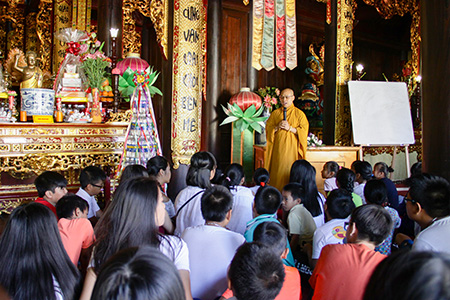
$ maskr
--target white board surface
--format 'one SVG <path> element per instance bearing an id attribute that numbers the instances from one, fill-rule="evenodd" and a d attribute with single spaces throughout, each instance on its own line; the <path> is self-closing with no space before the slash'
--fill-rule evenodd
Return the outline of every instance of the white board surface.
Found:
<path id="1" fill-rule="evenodd" d="M 406 145 L 415 143 L 407 86 L 405 82 L 361 81 L 348 81 L 354 143 L 361 145 Z"/>

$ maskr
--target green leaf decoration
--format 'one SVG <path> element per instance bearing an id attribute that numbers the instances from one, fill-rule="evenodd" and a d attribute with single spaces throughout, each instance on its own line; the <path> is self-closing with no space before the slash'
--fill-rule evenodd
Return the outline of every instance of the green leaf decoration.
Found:
<path id="1" fill-rule="evenodd" d="M 220 125 L 220 126 L 223 125 L 228 124 L 234 122 L 238 120 L 238 118 L 233 116 L 230 116 L 226 118 Z"/>
<path id="2" fill-rule="evenodd" d="M 260 124 L 257 122 L 254 122 L 250 123 L 250 125 L 256 132 L 261 133 L 262 128 Z"/>
<path id="3" fill-rule="evenodd" d="M 248 108 L 247 109 L 244 114 L 244 117 L 248 117 L 246 118 L 253 116 L 255 114 L 256 110 L 255 106 L 253 104 Z"/>

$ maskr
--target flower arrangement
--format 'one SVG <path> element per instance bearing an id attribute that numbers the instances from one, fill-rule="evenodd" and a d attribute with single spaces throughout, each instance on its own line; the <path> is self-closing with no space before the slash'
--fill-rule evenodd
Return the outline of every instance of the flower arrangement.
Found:
<path id="1" fill-rule="evenodd" d="M 307 139 L 307 146 L 310 147 L 320 147 L 325 146 L 321 140 L 316 136 L 312 133 L 309 133 Z"/>
<path id="2" fill-rule="evenodd" d="M 276 109 L 280 107 L 281 105 L 280 101 L 279 100 L 280 92 L 279 88 L 266 86 L 267 87 L 261 88 L 260 87 L 256 93 L 261 97 L 263 102 L 263 106 L 269 110 L 269 112 L 271 112 Z"/>
<path id="3" fill-rule="evenodd" d="M 88 79 L 90 88 L 94 88 L 101 89 L 103 83 L 106 78 L 106 67 L 110 67 L 111 63 L 111 59 L 106 56 L 102 50 L 104 44 L 97 40 L 95 33 L 91 33 L 88 40 L 80 44 L 80 49 L 79 54 L 82 60 L 82 67 Z"/>

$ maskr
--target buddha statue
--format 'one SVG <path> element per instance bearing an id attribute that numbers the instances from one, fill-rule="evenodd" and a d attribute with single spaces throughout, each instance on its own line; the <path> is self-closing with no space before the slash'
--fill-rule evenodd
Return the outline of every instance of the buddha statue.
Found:
<path id="1" fill-rule="evenodd" d="M 20 89 L 27 88 L 41 88 L 43 81 L 43 73 L 41 69 L 37 65 L 37 54 L 33 51 L 28 51 L 26 54 L 26 58 L 27 66 L 19 66 L 19 60 L 20 56 L 19 54 L 15 56 L 14 69 L 22 74 L 22 80 L 20 84 Z"/>

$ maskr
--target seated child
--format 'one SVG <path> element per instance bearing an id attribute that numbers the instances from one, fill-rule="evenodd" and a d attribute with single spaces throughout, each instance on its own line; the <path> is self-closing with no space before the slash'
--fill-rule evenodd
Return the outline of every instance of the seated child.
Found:
<path id="1" fill-rule="evenodd" d="M 254 233 L 254 241 L 263 244 L 272 249 L 274 253 L 279 254 L 281 258 L 286 258 L 288 251 L 286 238 L 287 234 L 286 229 L 281 224 L 274 222 L 265 222 L 258 225 Z M 285 279 L 281 290 L 275 300 L 282 300 L 301 299 L 301 293 L 300 276 L 298 271 L 295 267 L 291 267 L 284 265 L 285 271 Z M 229 289 L 222 295 L 223 299 L 228 299 L 234 295 Z"/>
<path id="2" fill-rule="evenodd" d="M 250 187 L 250 189 L 254 195 L 255 195 L 260 187 L 263 187 L 267 185 L 270 179 L 270 176 L 268 171 L 264 168 L 259 168 L 255 170 L 253 177 L 253 181 L 255 185 L 256 186 Z"/>
<path id="3" fill-rule="evenodd" d="M 353 171 L 347 168 L 341 168 L 338 172 L 336 177 L 337 185 L 338 187 L 346 190 L 350 192 L 352 195 L 353 202 L 354 202 L 356 207 L 360 206 L 363 204 L 362 199 L 360 196 L 355 193 L 354 192 L 354 187 L 356 175 Z"/>
<path id="4" fill-rule="evenodd" d="M 413 244 L 412 249 L 418 251 L 428 251 L 450 253 L 450 240 L 447 235 L 450 231 L 450 184 L 445 178 L 424 173 L 415 177 L 410 178 L 408 183 L 410 187 L 409 193 L 405 199 L 408 216 L 417 223 L 419 224 L 422 230 L 416 237 Z"/>
<path id="5" fill-rule="evenodd" d="M 55 206 L 62 196 L 68 193 L 66 188 L 67 184 L 67 180 L 60 174 L 56 172 L 50 171 L 46 171 L 41 174 L 36 178 L 34 183 L 38 192 L 38 198 L 34 202 L 42 204 L 46 206 L 57 216 L 56 210 Z"/>
<path id="6" fill-rule="evenodd" d="M 375 178 L 380 180 L 381 181 L 386 185 L 388 198 L 389 202 L 389 206 L 397 210 L 399 205 L 399 201 L 398 192 L 394 183 L 388 178 L 390 172 L 391 173 L 395 171 L 385 163 L 383 162 L 379 162 L 374 165 L 373 172 Z"/>
<path id="7" fill-rule="evenodd" d="M 64 247 L 72 262 L 77 266 L 80 259 L 80 255 L 83 251 L 83 258 L 87 258 L 85 262 L 88 262 L 89 258 L 90 247 L 94 242 L 94 231 L 91 224 L 87 218 L 88 208 L 87 202 L 77 195 L 71 194 L 67 194 L 66 196 L 62 197 L 55 207 L 59 218 L 58 227 Z"/>
<path id="8" fill-rule="evenodd" d="M 283 197 L 282 206 L 284 211 L 288 212 L 287 223 L 291 238 L 290 245 L 292 250 L 296 251 L 297 247 L 302 247 L 304 243 L 312 243 L 314 233 L 316 229 L 316 225 L 311 214 L 301 203 L 304 196 L 304 189 L 299 183 L 290 183 L 283 187 L 282 195 Z"/>
<path id="9" fill-rule="evenodd" d="M 373 178 L 372 169 L 372 167 L 369 162 L 365 161 L 360 161 L 358 160 L 353 162 L 351 166 L 351 170 L 355 173 L 355 184 L 353 192 L 359 196 L 361 197 L 363 204 L 367 203 L 364 196 L 364 188 L 366 183 Z"/>
<path id="10" fill-rule="evenodd" d="M 89 211 L 87 216 L 91 221 L 95 217 L 100 218 L 103 212 L 98 205 L 95 196 L 101 193 L 104 186 L 104 182 L 106 179 L 106 175 L 104 171 L 100 168 L 95 166 L 88 166 L 81 171 L 79 179 L 81 187 L 76 194 L 89 203 Z"/>
<path id="11" fill-rule="evenodd" d="M 331 191 L 327 198 L 325 206 L 325 212 L 329 221 L 317 229 L 314 234 L 311 260 L 312 258 L 311 265 L 314 267 L 320 256 L 323 247 L 330 244 L 343 244 L 346 232 L 345 228 L 345 222 L 348 222 L 348 219 L 355 207 L 354 203 L 353 203 L 351 194 L 347 190 L 341 189 L 337 189 L 332 191 Z"/>
<path id="12" fill-rule="evenodd" d="M 325 179 L 324 182 L 324 190 L 326 194 L 331 191 L 338 188 L 336 184 L 336 175 L 339 169 L 339 165 L 334 161 L 327 161 L 323 166 L 321 173 L 322 178 Z"/>
<path id="13" fill-rule="evenodd" d="M 386 255 L 391 255 L 391 248 L 393 239 L 393 235 L 396 228 L 399 228 L 401 224 L 401 220 L 397 211 L 394 209 L 388 206 L 387 189 L 383 182 L 376 180 L 371 180 L 366 183 L 364 191 L 365 197 L 368 204 L 377 204 L 383 206 L 387 210 L 391 217 L 394 225 L 388 236 L 381 244 L 376 246 L 375 251 L 379 252 Z"/>
<path id="14" fill-rule="evenodd" d="M 238 249 L 230 265 L 228 273 L 229 284 L 234 296 L 228 299 L 249 300 L 273 300 L 280 293 L 285 277 L 285 271 L 280 257 L 270 248 L 257 242 L 246 243 Z"/>
<path id="15" fill-rule="evenodd" d="M 234 163 L 227 167 L 221 179 L 221 184 L 230 190 L 233 195 L 233 205 L 232 209 L 233 213 L 227 228 L 237 233 L 244 234 L 247 222 L 251 221 L 253 217 L 252 214 L 252 210 L 254 198 L 253 194 L 249 188 L 243 186 L 245 180 L 243 167 L 240 164 Z"/>
<path id="16" fill-rule="evenodd" d="M 279 223 L 276 217 L 276 213 L 282 202 L 282 197 L 279 191 L 274 187 L 266 186 L 259 189 L 255 196 L 253 208 L 253 219 L 249 222 L 247 224 L 246 230 L 244 236 L 247 242 L 253 242 L 253 237 L 254 231 L 258 225 L 264 222 L 275 222 Z M 289 243 L 286 244 L 289 250 L 287 256 L 283 261 L 285 265 L 290 266 L 295 266 L 294 259 L 290 247 Z"/>
<path id="17" fill-rule="evenodd" d="M 238 247 L 245 243 L 245 239 L 241 234 L 225 229 L 232 216 L 232 210 L 233 196 L 224 186 L 217 185 L 206 190 L 201 199 L 201 209 L 203 217 L 206 221 L 204 225 L 198 225 L 194 227 L 189 227 L 185 229 L 181 237 L 187 244 L 189 251 L 190 278 L 192 297 L 200 299 L 214 299 L 222 294 L 227 289 L 227 269 Z"/>
<path id="18" fill-rule="evenodd" d="M 379 205 L 368 204 L 356 208 L 353 212 L 350 219 L 346 233 L 347 244 L 340 244 L 328 245 L 323 248 L 319 259 L 311 277 L 309 282 L 314 290 L 313 300 L 320 299 L 333 299 L 337 300 L 362 299 L 365 288 L 375 268 L 386 256 L 374 251 L 376 245 L 380 244 L 388 235 L 392 227 L 392 220 L 388 212 Z"/>

